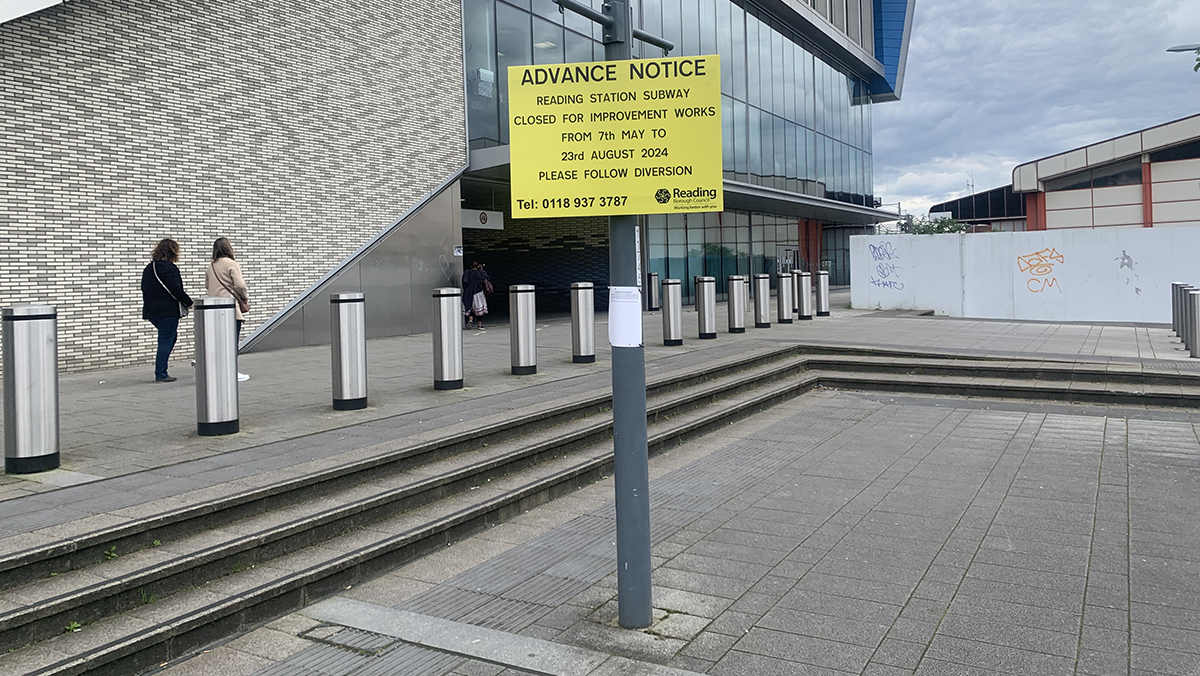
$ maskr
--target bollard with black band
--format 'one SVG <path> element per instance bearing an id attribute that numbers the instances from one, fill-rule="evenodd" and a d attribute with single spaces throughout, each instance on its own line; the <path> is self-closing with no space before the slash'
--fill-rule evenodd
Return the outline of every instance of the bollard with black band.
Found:
<path id="1" fill-rule="evenodd" d="M 3 416 L 6 472 L 10 474 L 27 474 L 55 469 L 60 466 L 59 391 L 57 353 L 57 308 L 49 305 L 19 305 L 2 308 L 3 374 Z"/>

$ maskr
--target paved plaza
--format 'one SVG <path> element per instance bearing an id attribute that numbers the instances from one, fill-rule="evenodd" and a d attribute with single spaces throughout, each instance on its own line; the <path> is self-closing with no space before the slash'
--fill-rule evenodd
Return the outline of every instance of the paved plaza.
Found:
<path id="1" fill-rule="evenodd" d="M 602 480 L 390 572 L 160 669 L 170 676 L 307 676 L 552 674 L 566 676 L 719 674 L 723 675 L 1056 674 L 1197 676 L 1200 668 L 1200 428 L 1192 410 L 843 391 L 820 388 L 651 458 L 654 624 L 644 631 L 617 627 L 613 481 Z M 465 335 L 467 390 L 433 392 L 428 334 L 370 341 L 371 408 L 348 413 L 329 410 L 327 346 L 245 355 L 240 366 L 254 377 L 241 385 L 243 433 L 225 439 L 195 436 L 193 381 L 186 362 L 171 367 L 180 381 L 166 386 L 149 382 L 149 367 L 62 376 L 63 470 L 30 477 L 5 476 L 0 484 L 4 529 L 30 518 L 78 529 L 87 518 L 55 503 L 56 487 L 74 483 L 76 492 L 103 477 L 122 477 L 130 492 L 161 497 L 181 475 L 168 466 L 210 462 L 213 481 L 260 481 L 265 474 L 301 473 L 346 449 L 453 432 L 594 391 L 610 378 L 604 339 L 595 365 L 572 365 L 567 320 L 539 321 L 539 375 L 508 376 L 508 332 L 502 324 Z M 694 313 L 685 314 L 685 347 L 661 348 L 658 315 L 646 315 L 647 371 L 652 376 L 783 343 L 871 347 L 917 354 L 1106 364 L 1122 371 L 1197 373 L 1165 328 L 959 320 L 836 308 L 833 318 L 696 341 Z M 12 510 L 38 492 L 39 510 Z M 27 673 L 11 660 L 0 662 L 0 673 Z"/>
<path id="2" fill-rule="evenodd" d="M 794 400 L 651 461 L 655 625 L 643 632 L 616 628 L 612 481 L 601 482 L 456 545 L 166 670 L 172 676 L 210 673 L 237 674 L 502 673 L 503 667 L 471 657 L 481 636 L 466 630 L 461 644 L 430 649 L 431 640 L 415 638 L 431 617 L 505 633 L 510 643 L 529 638 L 702 674 L 1175 674 L 1200 674 L 1200 524 L 1200 445 L 1195 424 L 1165 420 L 1112 418 L 1078 409 L 1072 414 L 990 409 L 987 401 L 824 392 Z M 433 665 L 423 672 L 398 667 L 409 662 Z M 588 673 L 513 669 L 505 673 Z"/>

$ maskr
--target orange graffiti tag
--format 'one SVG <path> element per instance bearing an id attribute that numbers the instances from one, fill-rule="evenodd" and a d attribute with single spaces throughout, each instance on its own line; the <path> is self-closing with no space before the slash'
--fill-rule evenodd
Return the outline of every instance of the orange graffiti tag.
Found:
<path id="1" fill-rule="evenodd" d="M 1061 293 L 1061 287 L 1057 282 L 1057 278 L 1044 279 L 1053 272 L 1055 263 L 1064 263 L 1064 256 L 1053 247 L 1033 253 L 1017 257 L 1018 266 L 1021 272 L 1028 273 L 1032 277 L 1026 281 L 1027 288 L 1030 292 L 1039 293 L 1053 287 L 1057 288 Z"/>

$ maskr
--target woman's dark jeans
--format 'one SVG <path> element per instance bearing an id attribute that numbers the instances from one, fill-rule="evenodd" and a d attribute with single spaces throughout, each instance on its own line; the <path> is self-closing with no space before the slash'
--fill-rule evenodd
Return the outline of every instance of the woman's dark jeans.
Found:
<path id="1" fill-rule="evenodd" d="M 158 329 L 157 350 L 155 364 L 155 380 L 162 380 L 168 377 L 168 360 L 177 340 L 179 317 L 161 317 L 148 320 Z"/>

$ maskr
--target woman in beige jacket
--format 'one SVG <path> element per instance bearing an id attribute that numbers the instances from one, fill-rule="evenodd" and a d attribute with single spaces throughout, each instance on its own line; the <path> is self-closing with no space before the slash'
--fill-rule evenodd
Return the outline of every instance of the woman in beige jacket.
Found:
<path id="1" fill-rule="evenodd" d="M 239 340 L 244 320 L 244 313 L 249 311 L 248 290 L 243 278 L 240 266 L 236 261 L 232 245 L 226 237 L 220 237 L 213 243 L 212 261 L 206 272 L 206 287 L 208 296 L 229 297 L 236 299 L 235 312 L 237 336 Z M 239 381 L 249 380 L 249 376 L 239 373 Z"/>

